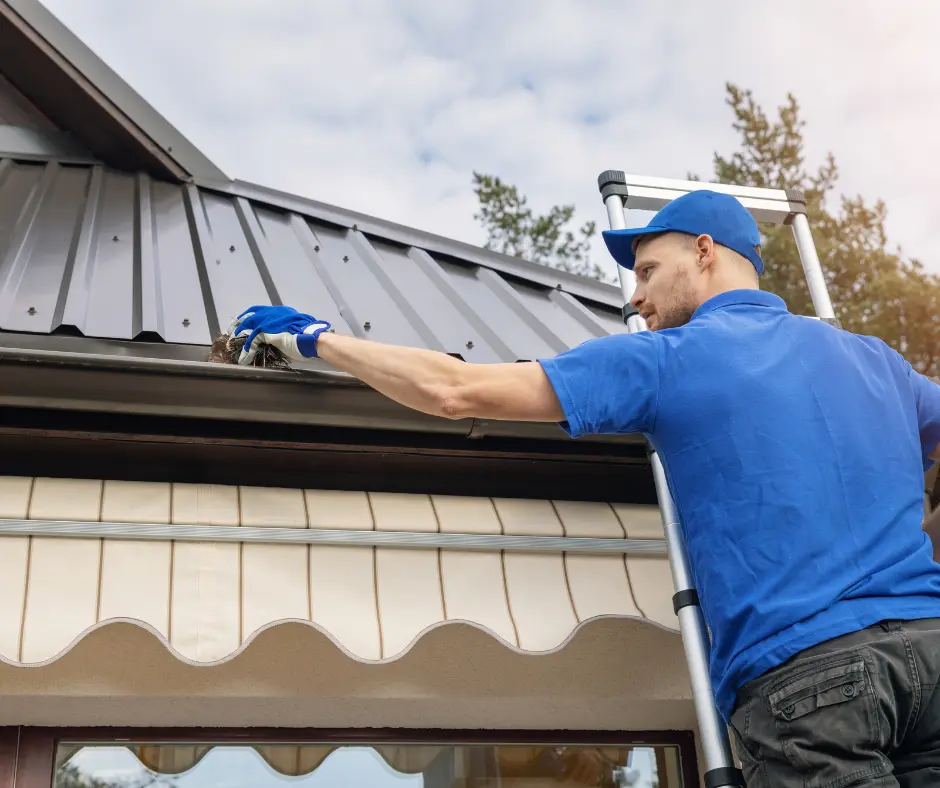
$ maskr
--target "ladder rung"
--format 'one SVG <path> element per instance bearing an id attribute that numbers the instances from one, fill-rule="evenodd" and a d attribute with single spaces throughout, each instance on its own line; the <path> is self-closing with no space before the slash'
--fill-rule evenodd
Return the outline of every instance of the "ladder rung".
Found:
<path id="1" fill-rule="evenodd" d="M 598 180 L 600 189 L 605 199 L 610 194 L 619 194 L 623 197 L 625 208 L 656 211 L 674 199 L 691 191 L 706 189 L 735 196 L 751 213 L 756 221 L 777 224 L 789 224 L 795 214 L 805 213 L 805 199 L 802 193 L 796 190 L 771 189 L 631 175 L 612 169 L 601 174 Z"/>

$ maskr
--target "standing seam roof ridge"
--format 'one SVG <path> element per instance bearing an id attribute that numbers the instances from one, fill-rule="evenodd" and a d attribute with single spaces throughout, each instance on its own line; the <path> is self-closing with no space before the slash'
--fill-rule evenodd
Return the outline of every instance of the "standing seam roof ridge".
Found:
<path id="1" fill-rule="evenodd" d="M 10 294 L 15 287 L 14 276 L 18 262 L 26 257 L 24 250 L 30 239 L 30 230 L 38 215 L 47 191 L 45 185 L 52 176 L 54 163 L 46 166 L 38 181 L 31 185 L 10 232 L 10 239 L 4 252 L 3 258 L 0 262 L 0 325 L 5 324 L 8 317 Z"/>
<path id="2" fill-rule="evenodd" d="M 137 225 L 136 240 L 134 252 L 135 268 L 135 300 L 133 314 L 135 323 L 132 336 L 136 336 L 142 332 L 151 332 L 166 340 L 165 302 L 163 292 L 153 199 L 152 179 L 146 173 L 139 173 L 136 182 L 135 196 L 136 200 L 135 221 Z"/>
<path id="3" fill-rule="evenodd" d="M 280 306 L 284 303 L 276 287 L 266 261 L 271 254 L 263 228 L 260 224 L 253 207 L 244 197 L 238 197 L 235 202 L 235 212 L 263 284 L 272 306 Z"/>
<path id="4" fill-rule="evenodd" d="M 515 355 L 499 336 L 482 318 L 459 293 L 447 274 L 427 251 L 418 247 L 411 246 L 408 252 L 409 257 L 415 261 L 423 272 L 478 334 L 486 341 L 502 361 L 506 362 L 515 361 Z"/>
<path id="5" fill-rule="evenodd" d="M 217 310 L 208 275 L 206 245 L 209 241 L 209 225 L 200 193 L 194 185 L 188 184 L 183 187 L 184 203 L 189 224 L 199 282 L 201 287 L 210 337 L 210 342 L 221 333 Z"/>
<path id="6" fill-rule="evenodd" d="M 610 332 L 608 332 L 587 307 L 570 294 L 560 290 L 554 290 L 549 293 L 549 298 L 572 317 L 597 338 L 608 336 Z"/>
<path id="7" fill-rule="evenodd" d="M 5 256 L 0 263 L 0 328 L 9 323 L 10 311 L 26 265 L 29 251 L 35 240 L 35 226 L 44 203 L 48 197 L 49 192 L 58 170 L 58 165 L 52 161 L 46 167 L 37 182 L 32 185 L 13 226 Z"/>
<path id="8" fill-rule="evenodd" d="M 381 256 L 364 234 L 357 230 L 349 230 L 348 235 L 350 243 L 359 254 L 363 262 L 379 282 L 428 349 L 446 352 L 446 349 L 409 300 L 402 292 L 383 268 Z"/>
<path id="9" fill-rule="evenodd" d="M 149 268 L 152 276 L 153 264 L 153 254 L 152 243 L 148 251 L 144 235 L 150 235 L 150 222 L 146 221 L 145 212 L 149 213 L 150 208 L 149 193 L 142 179 L 144 174 L 139 174 L 134 180 L 134 202 L 132 212 L 133 231 L 132 258 L 132 303 L 130 333 L 131 337 L 137 337 L 144 331 L 145 311 L 152 313 L 158 306 L 156 302 L 157 294 L 150 288 L 150 304 L 146 304 L 145 293 L 145 267 Z"/>
<path id="10" fill-rule="evenodd" d="M 320 245 L 314 230 L 302 215 L 291 212 L 290 217 L 291 225 L 303 248 L 307 258 L 323 282 L 329 295 L 354 336 L 361 338 L 365 336 L 362 326 L 338 285 L 323 263 L 319 253 Z"/>
<path id="11" fill-rule="evenodd" d="M 496 272 L 490 269 L 480 267 L 476 273 L 477 277 L 532 330 L 546 342 L 555 352 L 560 353 L 568 349 L 567 343 L 562 340 L 528 309 L 510 283 Z"/>
<path id="12" fill-rule="evenodd" d="M 92 252 L 97 237 L 100 212 L 100 203 L 103 193 L 105 173 L 102 167 L 94 166 L 86 190 L 85 204 L 80 217 L 73 247 L 70 252 L 63 275 L 59 299 L 54 313 L 52 328 L 64 326 L 72 327 L 84 335 L 86 333 L 90 290 L 96 259 Z"/>

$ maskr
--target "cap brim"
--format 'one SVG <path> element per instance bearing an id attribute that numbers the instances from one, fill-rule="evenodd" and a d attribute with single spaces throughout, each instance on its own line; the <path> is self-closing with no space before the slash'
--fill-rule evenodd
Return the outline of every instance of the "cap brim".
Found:
<path id="1" fill-rule="evenodd" d="M 617 264 L 629 270 L 633 269 L 635 262 L 635 255 L 633 249 L 634 240 L 638 237 L 667 232 L 667 228 L 656 226 L 648 226 L 637 228 L 631 228 L 619 230 L 606 230 L 601 233 L 609 252 Z"/>

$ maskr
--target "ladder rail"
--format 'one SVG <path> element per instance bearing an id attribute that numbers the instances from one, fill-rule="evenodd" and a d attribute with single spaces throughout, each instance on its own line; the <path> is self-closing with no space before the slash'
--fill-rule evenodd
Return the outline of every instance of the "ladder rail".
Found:
<path id="1" fill-rule="evenodd" d="M 599 178 L 599 185 L 604 201 L 611 194 L 620 194 L 627 209 L 657 211 L 676 198 L 692 191 L 705 189 L 734 196 L 747 208 L 758 222 L 789 226 L 795 216 L 805 212 L 805 197 L 801 191 L 740 186 L 632 175 L 618 170 L 607 170 Z"/>
<path id="2" fill-rule="evenodd" d="M 650 445 L 649 450 L 657 496 L 667 544 L 667 552 L 675 590 L 674 602 L 691 682 L 693 700 L 706 768 L 706 784 L 711 788 L 735 788 L 744 784 L 734 764 L 726 726 L 716 707 L 709 669 L 709 638 L 705 622 L 693 584 L 690 566 L 674 501 L 670 492 L 664 467 L 654 448 Z M 624 316 L 629 333 L 633 334 L 648 330 L 644 319 L 629 307 L 636 284 L 635 273 L 617 265 L 624 301 Z M 616 192 L 603 194 L 611 229 L 622 229 L 626 226 L 623 195 Z"/>
<path id="3" fill-rule="evenodd" d="M 803 213 L 796 216 L 792 224 L 792 229 L 814 308 L 819 318 L 831 322 L 836 321 L 825 278 L 812 236 L 807 215 Z"/>
<path id="4" fill-rule="evenodd" d="M 658 455 L 653 450 L 650 455 L 667 545 L 667 553 L 676 591 L 674 601 L 689 674 L 697 678 L 691 681 L 693 701 L 706 764 L 706 774 L 710 773 L 714 779 L 707 781 L 714 786 L 735 786 L 730 774 L 735 768 L 726 726 L 717 709 L 710 677 L 709 662 L 710 641 L 704 616 L 699 602 L 681 532 L 681 526 L 668 485 L 664 467 Z"/>

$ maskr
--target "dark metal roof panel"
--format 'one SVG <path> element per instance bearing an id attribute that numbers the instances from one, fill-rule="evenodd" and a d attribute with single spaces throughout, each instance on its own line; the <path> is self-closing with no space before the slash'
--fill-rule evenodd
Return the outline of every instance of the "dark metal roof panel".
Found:
<path id="1" fill-rule="evenodd" d="M 244 197 L 253 203 L 265 205 L 306 216 L 317 222 L 341 227 L 358 229 L 371 238 L 383 238 L 405 247 L 416 247 L 437 255 L 463 263 L 480 265 L 520 279 L 554 288 L 560 284 L 562 289 L 579 297 L 619 309 L 622 297 L 619 286 L 555 269 L 444 237 L 310 199 L 296 196 L 258 185 L 235 180 L 229 183 L 200 183 L 213 192 L 236 197 Z"/>
<path id="2" fill-rule="evenodd" d="M 0 331 L 34 334 L 64 333 L 103 340 L 169 343 L 182 346 L 205 346 L 240 311 L 254 304 L 288 303 L 333 322 L 338 331 L 379 341 L 450 352 L 470 361 L 511 362 L 553 355 L 593 337 L 625 330 L 616 307 L 582 296 L 586 291 L 609 298 L 608 287 L 494 254 L 492 266 L 479 263 L 492 253 L 479 250 L 467 260 L 432 235 L 431 249 L 402 240 L 401 227 L 382 234 L 381 222 L 360 226 L 358 216 L 331 209 L 326 219 L 321 211 L 267 202 L 254 195 L 156 181 L 143 174 L 127 174 L 102 167 L 5 161 L 0 162 Z"/>

